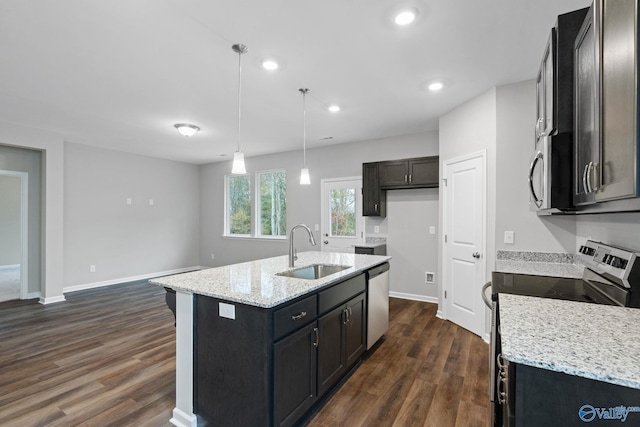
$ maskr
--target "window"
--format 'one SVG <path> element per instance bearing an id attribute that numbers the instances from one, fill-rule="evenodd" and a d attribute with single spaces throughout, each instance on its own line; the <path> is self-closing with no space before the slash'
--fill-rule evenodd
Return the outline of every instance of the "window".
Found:
<path id="1" fill-rule="evenodd" d="M 335 189 L 331 190 L 330 202 L 331 206 L 330 230 L 332 237 L 354 237 L 356 234 L 356 196 L 355 189 L 351 188 L 346 188 L 342 189 Z"/>
<path id="2" fill-rule="evenodd" d="M 227 175 L 225 183 L 226 200 L 225 223 L 225 235 L 243 237 L 263 237 L 286 238 L 286 173 L 283 169 L 273 171 L 264 171 L 256 173 L 255 193 L 252 188 L 250 175 Z M 252 206 L 255 206 L 255 215 L 253 215 Z"/>
<path id="3" fill-rule="evenodd" d="M 286 173 L 283 169 L 278 171 L 262 172 L 258 173 L 258 188 L 260 195 L 258 205 L 259 230 L 256 234 L 260 236 L 286 236 Z"/>
<path id="4" fill-rule="evenodd" d="M 251 235 L 251 184 L 249 175 L 233 175 L 227 177 L 227 184 L 226 191 L 227 195 L 226 230 L 226 234 L 231 235 Z"/>

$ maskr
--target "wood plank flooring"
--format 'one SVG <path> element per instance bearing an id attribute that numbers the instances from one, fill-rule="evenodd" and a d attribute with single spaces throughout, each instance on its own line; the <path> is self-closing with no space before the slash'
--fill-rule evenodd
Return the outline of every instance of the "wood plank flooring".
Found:
<path id="1" fill-rule="evenodd" d="M 66 294 L 67 302 L 44 306 L 32 301 L 0 302 L 0 425 L 31 426 L 149 426 L 168 427 L 175 400 L 175 332 L 172 315 L 164 303 L 164 290 L 143 281 Z M 453 324 L 435 317 L 436 305 L 391 298 L 391 326 L 383 342 L 360 366 L 328 403 L 308 424 L 313 427 L 341 426 L 488 426 L 488 346 L 480 338 Z"/>

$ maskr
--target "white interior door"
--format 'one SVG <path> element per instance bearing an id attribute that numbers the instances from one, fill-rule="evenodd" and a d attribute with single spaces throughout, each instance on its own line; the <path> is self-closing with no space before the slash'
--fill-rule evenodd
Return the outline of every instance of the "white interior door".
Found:
<path id="1" fill-rule="evenodd" d="M 333 252 L 342 252 L 353 253 L 355 245 L 363 242 L 362 191 L 362 177 L 327 179 L 321 181 L 321 224 L 321 243 L 322 251 Z"/>
<path id="2" fill-rule="evenodd" d="M 485 151 L 462 158 L 451 160 L 444 163 L 443 220 L 445 233 L 444 252 L 444 282 L 443 286 L 445 315 L 448 319 L 478 335 L 482 334 L 484 318 L 484 308 L 481 298 L 481 289 L 485 280 L 485 166 Z"/>

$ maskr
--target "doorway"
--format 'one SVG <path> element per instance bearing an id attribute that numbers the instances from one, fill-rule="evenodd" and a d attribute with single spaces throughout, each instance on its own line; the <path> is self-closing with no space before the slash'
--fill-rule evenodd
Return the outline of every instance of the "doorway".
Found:
<path id="1" fill-rule="evenodd" d="M 321 184 L 321 251 L 333 252 L 354 253 L 354 247 L 363 241 L 362 190 L 362 177 L 351 177 L 347 178 L 322 179 Z"/>
<path id="2" fill-rule="evenodd" d="M 23 299 L 27 298 L 28 279 L 28 173 L 0 170 L 0 230 L 0 273 L 0 301 Z"/>
<path id="3" fill-rule="evenodd" d="M 485 316 L 484 306 L 481 297 L 481 289 L 485 281 L 486 259 L 486 230 L 485 226 L 486 210 L 486 152 L 483 151 L 443 162 L 443 222 L 444 234 L 443 269 L 443 305 L 445 318 L 478 335 L 482 335 Z"/>

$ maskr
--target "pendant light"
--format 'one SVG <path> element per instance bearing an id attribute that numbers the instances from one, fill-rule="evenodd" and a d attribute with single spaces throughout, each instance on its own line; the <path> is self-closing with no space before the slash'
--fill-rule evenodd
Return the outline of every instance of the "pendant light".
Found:
<path id="1" fill-rule="evenodd" d="M 310 185 L 310 179 L 309 170 L 306 166 L 306 105 L 305 101 L 307 96 L 305 95 L 309 93 L 309 89 L 305 88 L 298 89 L 302 93 L 303 101 L 303 168 L 301 169 L 300 182 L 301 185 Z"/>
<path id="2" fill-rule="evenodd" d="M 241 44 L 234 44 L 231 49 L 238 54 L 239 61 L 238 72 L 238 136 L 237 149 L 235 153 L 232 168 L 232 174 L 246 174 L 246 170 L 244 160 L 244 153 L 240 149 L 241 123 L 241 75 L 242 71 L 241 60 L 242 55 L 248 51 L 248 46 Z"/>

